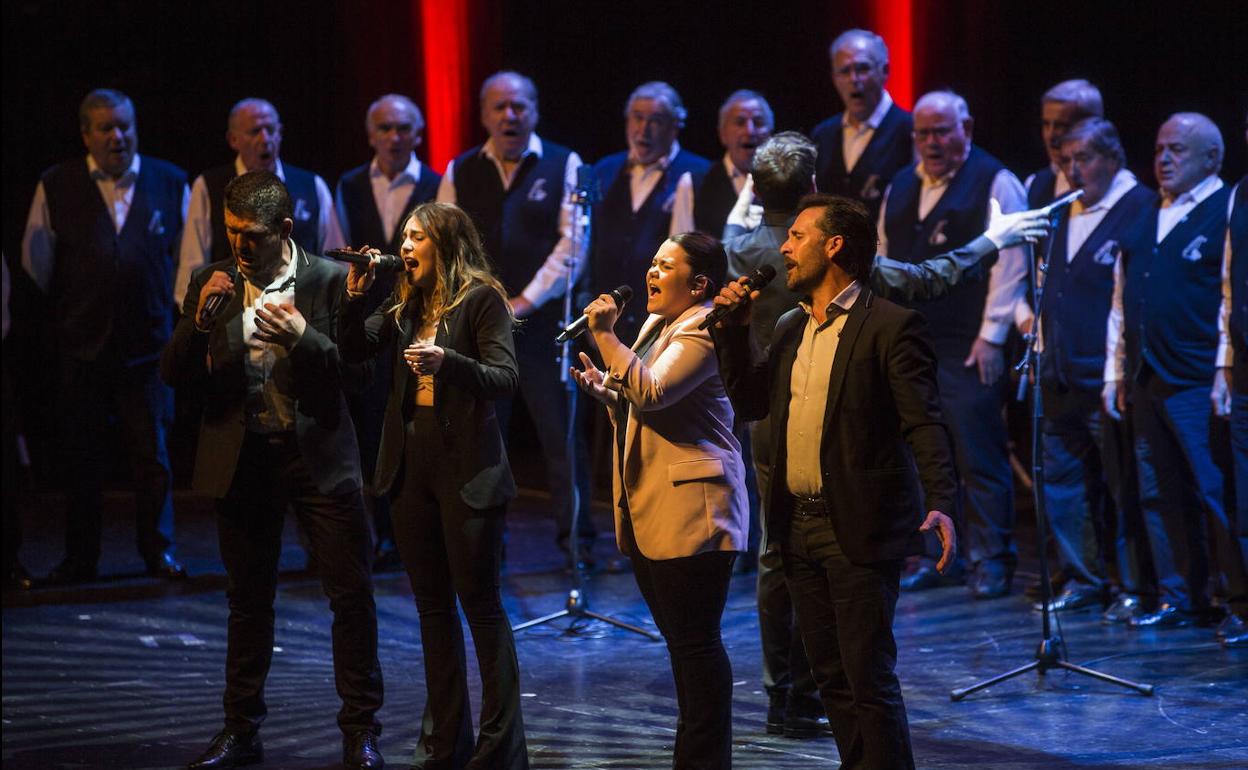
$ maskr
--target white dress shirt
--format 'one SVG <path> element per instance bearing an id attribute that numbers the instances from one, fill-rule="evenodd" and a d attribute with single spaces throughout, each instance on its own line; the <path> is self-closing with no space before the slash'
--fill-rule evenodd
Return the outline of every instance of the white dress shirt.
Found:
<path id="1" fill-rule="evenodd" d="M 1115 264 L 1113 298 L 1106 328 L 1106 359 L 1104 377 L 1105 382 L 1118 382 L 1125 379 L 1126 369 L 1125 341 L 1123 331 L 1123 290 L 1125 278 L 1120 254 Z M 1214 174 L 1204 179 L 1190 190 L 1175 197 L 1163 193 L 1158 214 L 1158 227 L 1155 242 L 1159 244 L 1195 207 L 1223 187 L 1223 181 Z"/>
<path id="2" fill-rule="evenodd" d="M 269 343 L 256 339 L 256 310 L 267 304 L 295 303 L 295 283 L 299 260 L 296 247 L 288 241 L 283 250 L 284 266 L 268 285 L 262 288 L 241 277 L 240 286 L 243 293 L 242 335 L 247 351 L 244 363 L 247 384 L 246 407 L 247 428 L 253 432 L 270 433 L 295 430 L 295 404 L 293 396 L 293 382 L 287 348 L 279 344 Z"/>
<path id="3" fill-rule="evenodd" d="M 387 178 L 376 157 L 370 163 L 368 173 L 374 202 L 380 218 L 383 232 L 389 239 L 395 235 L 415 187 L 420 180 L 422 165 L 413 152 L 406 167 L 392 179 Z M 357 246 L 365 245 L 357 242 L 357 236 L 351 233 L 346 206 L 339 187 L 335 194 L 336 211 L 345 242 Z M 387 244 L 367 244 L 383 250 Z"/>
<path id="4" fill-rule="evenodd" d="M 1000 250 L 998 260 L 990 270 L 986 300 L 978 336 L 987 341 L 998 345 L 1004 343 L 1014 319 L 1018 303 L 1024 301 L 1029 267 L 1023 247 L 1012 247 Z M 994 178 L 990 190 L 990 199 L 996 200 L 1004 214 L 1026 210 L 1026 193 L 1015 175 L 1006 169 L 1001 169 Z M 916 173 L 922 181 L 918 214 L 920 219 L 925 218 L 937 204 L 957 172 L 936 179 L 923 173 L 923 166 L 920 162 L 916 167 Z M 880 210 L 877 228 L 879 241 L 878 252 L 881 256 L 889 256 L 885 220 L 890 188 L 885 191 Z M 984 224 L 986 229 L 990 214 L 990 207 L 985 209 Z"/>
<path id="5" fill-rule="evenodd" d="M 630 153 L 626 169 L 630 177 L 631 208 L 633 212 L 638 211 L 653 191 L 656 186 L 681 149 L 678 141 L 674 141 L 667 155 L 649 164 L 644 165 L 636 162 Z"/>
<path id="6" fill-rule="evenodd" d="M 582 237 L 574 252 L 573 230 L 576 207 L 572 200 L 577 178 L 577 170 L 583 163 L 578 153 L 570 152 L 565 168 L 563 196 L 557 226 L 560 237 L 551 252 L 519 295 L 537 308 L 554 298 L 564 295 L 569 261 L 572 267 L 572 279 L 574 286 L 583 271 L 588 238 Z M 504 188 L 509 190 L 520 165 L 516 163 L 508 174 L 500 157 L 494 150 L 492 140 L 486 140 L 480 153 L 493 162 L 497 169 Z M 437 202 L 457 203 L 454 180 L 454 160 L 448 164 L 439 186 Z M 541 158 L 544 145 L 535 133 L 530 135 L 529 146 L 521 156 L 521 160 L 531 154 Z"/>
<path id="7" fill-rule="evenodd" d="M 212 237 L 211 202 L 204 177 L 200 175 L 193 182 L 190 195 L 190 204 L 180 245 L 178 269 L 174 285 L 174 300 L 181 308 L 192 272 L 212 260 Z M 346 246 L 329 187 L 319 175 L 313 175 L 318 207 L 317 235 L 318 244 L 299 244 L 311 253 L 321 253 Z M 235 156 L 234 166 L 237 176 L 247 172 L 240 156 Z M 285 183 L 284 168 L 279 158 L 276 162 L 276 175 Z"/>
<path id="8" fill-rule="evenodd" d="M 842 149 L 844 165 L 847 172 L 851 172 L 861 157 L 878 127 L 893 104 L 893 100 L 888 91 L 884 89 L 880 103 L 864 123 L 856 124 L 851 123 L 848 112 L 844 113 L 842 120 Z"/>
<path id="9" fill-rule="evenodd" d="M 1125 169 L 1120 169 L 1111 181 L 1109 188 L 1100 200 L 1094 205 L 1084 208 L 1081 201 L 1076 201 L 1071 207 L 1067 226 L 1066 255 L 1067 263 L 1071 262 L 1079 250 L 1113 207 L 1139 183 L 1133 173 Z"/>
<path id="10" fill-rule="evenodd" d="M 44 187 L 41 180 L 37 185 L 28 215 L 22 242 L 22 263 L 25 270 L 45 294 L 49 290 L 54 269 L 56 235 L 53 230 Z M 136 153 L 129 168 L 116 180 L 104 172 L 90 155 L 85 158 L 90 176 L 95 182 L 105 205 L 113 221 L 115 231 L 119 234 L 124 226 L 133 202 L 135 188 L 141 165 L 140 155 Z M 182 217 L 185 222 L 190 195 L 189 190 L 184 186 L 182 200 Z"/>
<path id="11" fill-rule="evenodd" d="M 691 172 L 684 172 L 679 179 L 676 189 L 669 235 L 697 230 L 694 216 L 695 198 L 692 176 Z M 736 168 L 729 154 L 725 152 L 722 162 L 733 186 L 734 191 L 739 197 L 749 174 Z M 713 236 L 720 238 L 721 232 L 712 232 Z"/>

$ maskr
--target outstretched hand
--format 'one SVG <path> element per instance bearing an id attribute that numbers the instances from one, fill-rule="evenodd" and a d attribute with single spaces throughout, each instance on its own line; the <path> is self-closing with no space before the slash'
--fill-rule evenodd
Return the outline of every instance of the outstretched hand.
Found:
<path id="1" fill-rule="evenodd" d="M 570 367 L 569 371 L 574 380 L 582 390 L 604 404 L 610 404 L 614 398 L 614 393 L 605 387 L 605 375 L 601 370 L 597 369 L 588 355 L 584 352 L 580 352 L 579 357 L 583 367 L 583 371 L 579 371 L 574 367 Z"/>
<path id="2" fill-rule="evenodd" d="M 996 200 L 990 197 L 990 219 L 985 235 L 996 244 L 999 249 L 1018 245 L 1025 242 L 1033 243 L 1047 233 L 1049 225 L 1049 216 L 1042 208 L 1008 214 L 1004 214 Z"/>
<path id="3" fill-rule="evenodd" d="M 936 566 L 939 573 L 944 573 L 951 564 L 956 554 L 956 532 L 951 518 L 942 512 L 933 510 L 928 512 L 926 519 L 920 527 L 920 532 L 935 531 L 941 543 L 942 549 L 941 557 Z"/>

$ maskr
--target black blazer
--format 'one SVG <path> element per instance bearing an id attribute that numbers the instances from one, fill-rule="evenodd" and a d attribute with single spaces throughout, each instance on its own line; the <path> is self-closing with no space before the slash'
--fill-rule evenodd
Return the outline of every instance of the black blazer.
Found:
<path id="1" fill-rule="evenodd" d="M 335 341 L 340 307 L 345 291 L 346 268 L 322 257 L 309 254 L 292 240 L 293 259 L 300 260 L 296 269 L 295 304 L 308 325 L 289 355 L 296 407 L 295 431 L 299 449 L 321 493 L 336 495 L 362 488 L 357 439 L 342 390 L 358 388 L 367 377 L 366 367 L 344 365 Z M 194 490 L 220 499 L 230 488 L 246 432 L 245 403 L 247 385 L 244 364 L 246 349 L 242 335 L 243 292 L 237 290 L 209 333 L 198 332 L 193 323 L 201 289 L 213 272 L 228 270 L 233 259 L 210 263 L 194 271 L 184 301 L 182 315 L 161 357 L 161 374 L 166 383 L 177 388 L 198 383 L 205 384 L 205 403 L 199 435 L 193 485 Z"/>
<path id="2" fill-rule="evenodd" d="M 848 314 L 832 367 L 820 450 L 824 495 L 841 549 L 852 562 L 864 564 L 921 553 L 923 541 L 918 529 L 928 509 L 952 514 L 956 491 L 949 436 L 940 410 L 935 359 L 921 314 L 876 297 L 865 287 Z M 767 490 L 768 536 L 782 542 L 787 537 L 792 503 L 786 488 L 786 437 L 791 371 L 808 316 L 802 308 L 794 308 L 778 320 L 769 351 L 760 357 L 751 355 L 748 327 L 717 328 L 714 334 L 721 374 L 738 418 L 754 421 L 770 415 L 773 461 L 771 489 Z"/>
<path id="3" fill-rule="evenodd" d="M 512 320 L 504 300 L 492 287 L 481 285 L 470 290 L 462 302 L 439 322 L 434 343 L 446 351 L 435 381 L 434 409 L 449 455 L 443 459 L 443 472 L 450 474 L 465 504 L 478 511 L 499 506 L 515 496 L 516 491 L 492 401 L 512 397 L 518 385 L 518 369 L 513 345 Z M 413 400 L 411 373 L 401 354 L 416 334 L 415 321 L 405 316 L 398 325 L 387 311 L 388 301 L 375 309 L 367 296 L 348 301 L 342 317 L 340 335 L 344 357 L 351 361 L 369 361 L 379 352 L 394 359 L 392 383 L 382 429 L 374 486 L 379 495 L 389 491 L 399 478 L 404 458 L 406 407 Z"/>

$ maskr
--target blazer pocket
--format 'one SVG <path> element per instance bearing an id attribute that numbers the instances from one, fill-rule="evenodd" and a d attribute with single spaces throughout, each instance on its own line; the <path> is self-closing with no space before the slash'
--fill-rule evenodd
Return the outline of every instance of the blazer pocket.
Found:
<path id="1" fill-rule="evenodd" d="M 674 485 L 687 482 L 721 478 L 725 476 L 723 462 L 717 458 L 705 458 L 668 464 L 668 480 Z"/>

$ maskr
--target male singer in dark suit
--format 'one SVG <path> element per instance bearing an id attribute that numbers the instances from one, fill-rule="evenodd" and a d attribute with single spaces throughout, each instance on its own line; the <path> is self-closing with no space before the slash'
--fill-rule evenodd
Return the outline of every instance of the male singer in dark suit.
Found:
<path id="1" fill-rule="evenodd" d="M 911 134 L 913 123 L 911 114 L 895 104 L 885 87 L 889 74 L 889 55 L 887 46 L 881 37 L 867 30 L 851 29 L 838 36 L 829 47 L 833 84 L 845 108 L 843 112 L 821 122 L 812 130 L 812 138 L 818 147 L 817 186 L 820 191 L 856 198 L 865 204 L 873 218 L 877 215 L 885 188 L 894 175 L 912 161 Z"/>
<path id="2" fill-rule="evenodd" d="M 206 390 L 193 487 L 215 499 L 221 556 L 228 575 L 229 623 L 224 701 L 225 727 L 190 768 L 231 767 L 263 759 L 257 731 L 267 714 L 263 691 L 273 652 L 275 598 L 282 526 L 287 503 L 292 506 L 306 535 L 332 610 L 335 683 L 342 703 L 337 719 L 344 736 L 344 763 L 351 768 L 381 768 L 382 760 L 375 743 L 381 727 L 375 715 L 382 703 L 382 679 L 377 654 L 376 614 L 369 565 L 371 542 L 362 499 L 359 450 L 343 392 L 361 374 L 341 361 L 335 339 L 338 313 L 345 294 L 346 269 L 303 250 L 292 238 L 292 200 L 277 175 L 255 170 L 229 181 L 224 194 L 226 233 L 234 256 L 199 268 L 191 278 L 181 318 L 160 363 L 163 378 L 173 386 L 201 382 Z M 215 319 L 205 306 L 217 294 L 224 299 Z"/>
<path id="3" fill-rule="evenodd" d="M 804 198 L 782 250 L 788 287 L 808 299 L 778 320 L 770 348 L 759 358 L 750 349 L 747 310 L 730 316 L 715 333 L 722 377 L 738 416 L 749 421 L 771 416 L 773 478 L 767 495 L 768 535 L 780 542 L 783 565 L 811 667 L 836 738 L 843 768 L 913 768 L 904 704 L 895 672 L 896 650 L 892 625 L 903 559 L 922 550 L 922 531 L 935 530 L 944 546 L 938 569 L 946 568 L 955 551 L 954 527 L 945 511 L 953 509 L 956 492 L 949 435 L 942 421 L 934 357 L 921 315 L 874 296 L 867 284 L 877 242 L 870 217 L 862 203 L 819 193 Z M 733 281 L 714 301 L 719 307 L 744 304 L 757 295 Z"/>
<path id="4" fill-rule="evenodd" d="M 425 121 L 420 110 L 408 97 L 398 94 L 386 94 L 374 101 L 366 113 L 366 134 L 375 154 L 371 161 L 344 173 L 336 188 L 336 208 L 346 242 L 357 247 L 368 245 L 397 256 L 402 240 L 399 230 L 405 216 L 418 204 L 435 199 L 441 176 L 416 158 L 415 149 L 422 143 Z M 347 395 L 360 446 L 364 479 L 372 480 L 390 383 L 392 360 L 387 357 L 379 357 L 373 362 L 375 369 L 371 384 L 361 393 Z M 370 489 L 365 495 L 372 512 L 377 541 L 374 568 L 378 570 L 398 569 L 400 565 L 391 522 L 389 496 L 372 494 Z M 395 274 L 391 271 L 380 271 L 370 290 L 370 297 L 380 302 L 392 293 Z"/>

